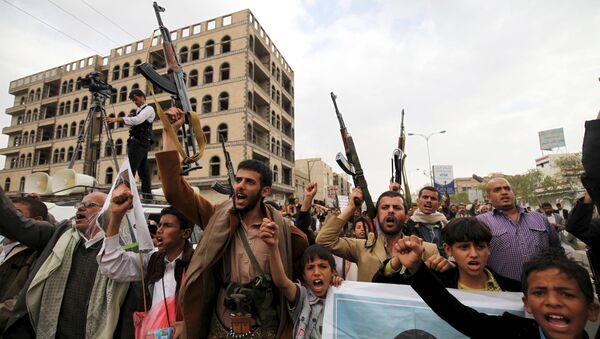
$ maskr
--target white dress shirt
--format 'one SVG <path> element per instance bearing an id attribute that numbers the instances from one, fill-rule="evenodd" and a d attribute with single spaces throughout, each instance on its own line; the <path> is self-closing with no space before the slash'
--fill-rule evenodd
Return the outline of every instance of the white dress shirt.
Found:
<path id="1" fill-rule="evenodd" d="M 167 298 L 175 295 L 176 291 L 175 266 L 176 260 L 182 258 L 183 251 L 175 260 L 169 262 L 166 255 L 164 259 L 165 263 L 165 269 L 164 273 L 163 278 L 155 282 L 153 287 L 152 302 L 152 306 L 153 306 Z M 163 288 L 163 283 L 164 285 L 164 291 Z"/>
<path id="2" fill-rule="evenodd" d="M 105 238 L 103 245 L 97 257 L 100 271 L 111 280 L 122 282 L 131 281 L 140 281 L 142 273 L 140 269 L 140 258 L 138 253 L 124 251 L 119 244 L 119 234 Z M 165 271 L 162 279 L 155 282 L 153 286 L 148 286 L 152 291 L 152 306 L 162 301 L 167 297 L 175 295 L 176 290 L 175 269 L 175 261 L 182 258 L 183 250 L 174 261 L 169 262 L 165 256 Z M 142 254 L 143 258 L 143 270 L 147 271 L 148 262 L 153 252 Z M 164 282 L 164 294 L 163 291 L 163 280 Z"/>
<path id="3" fill-rule="evenodd" d="M 131 117 L 123 117 L 123 121 L 125 125 L 129 126 L 133 126 L 138 125 L 144 122 L 144 121 L 153 122 L 155 118 L 155 111 L 153 107 L 145 104 L 141 106 L 136 109 L 136 115 Z"/>

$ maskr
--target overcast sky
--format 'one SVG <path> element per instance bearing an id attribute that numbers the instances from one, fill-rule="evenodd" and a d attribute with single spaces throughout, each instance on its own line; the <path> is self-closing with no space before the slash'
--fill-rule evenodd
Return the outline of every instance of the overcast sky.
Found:
<path id="1" fill-rule="evenodd" d="M 163 17 L 166 26 L 174 29 L 247 8 L 251 10 L 295 72 L 295 102 L 296 158 L 320 157 L 340 172 L 334 160 L 336 152 L 344 150 L 329 93 L 335 92 L 348 129 L 353 136 L 372 193 L 375 197 L 385 189 L 391 173 L 390 158 L 399 134 L 401 109 L 406 111 L 405 123 L 408 132 L 427 134 L 442 130 L 448 133 L 430 137 L 431 159 L 434 165 L 453 165 L 455 176 L 485 175 L 491 172 L 521 173 L 535 166 L 534 160 L 540 156 L 538 131 L 564 127 L 568 152 L 581 151 L 584 120 L 594 118 L 600 107 L 600 1 L 361 1 L 339 0 L 317 1 L 187 1 L 159 1 L 167 10 Z M 124 32 L 95 12 L 81 0 L 1 0 L 0 5 L 0 24 L 4 45 L 0 54 L 0 105 L 3 110 L 13 105 L 13 97 L 7 94 L 9 81 L 95 54 L 108 55 L 111 48 L 148 37 L 157 26 L 151 1 L 86 1 L 124 28 Z M 419 137 L 407 137 L 407 169 L 413 190 L 426 183 L 427 155 L 425 140 Z M 83 42 L 85 47 L 10 6 L 7 1 Z M 101 35 L 60 10 L 59 5 L 100 31 Z M 9 125 L 9 119 L 2 115 L 2 126 Z M 7 145 L 5 136 L 0 145 Z"/>

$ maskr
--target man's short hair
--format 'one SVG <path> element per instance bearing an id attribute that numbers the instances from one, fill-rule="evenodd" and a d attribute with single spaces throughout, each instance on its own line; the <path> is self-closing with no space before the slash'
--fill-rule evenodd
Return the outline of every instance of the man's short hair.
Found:
<path id="1" fill-rule="evenodd" d="M 129 95 L 129 99 L 132 100 L 135 98 L 133 97 L 144 97 L 142 98 L 146 99 L 145 93 L 139 89 L 132 89 Z"/>
<path id="2" fill-rule="evenodd" d="M 527 295 L 528 287 L 528 279 L 529 275 L 535 272 L 543 271 L 554 268 L 565 274 L 576 281 L 578 286 L 584 295 L 588 304 L 594 303 L 594 291 L 588 271 L 576 262 L 568 258 L 561 249 L 549 248 L 545 248 L 524 264 L 521 279 L 523 295 Z"/>
<path id="3" fill-rule="evenodd" d="M 396 191 L 393 191 L 389 190 L 391 191 L 386 191 L 384 192 L 379 196 L 375 206 L 376 211 L 378 211 L 378 209 L 380 202 L 383 197 L 399 197 L 402 199 L 404 210 L 406 213 L 408 211 L 408 207 L 405 200 L 404 196 L 400 193 Z"/>
<path id="4" fill-rule="evenodd" d="M 429 191 L 433 191 L 433 192 L 437 193 L 438 198 L 439 200 L 440 194 L 440 193 L 435 187 L 431 186 L 425 186 L 419 190 L 418 194 L 418 198 L 422 197 L 421 196 L 421 193 L 425 190 Z"/>
<path id="5" fill-rule="evenodd" d="M 485 223 L 474 217 L 465 217 L 463 218 L 456 218 L 451 220 L 442 230 L 441 234 L 442 238 L 442 242 L 450 246 L 458 242 L 473 242 L 474 244 L 478 244 L 484 242 L 489 244 L 492 238 L 492 234 L 490 228 Z"/>
<path id="6" fill-rule="evenodd" d="M 46 205 L 38 199 L 26 196 L 24 197 L 17 197 L 12 199 L 13 204 L 18 203 L 28 206 L 30 214 L 30 218 L 40 217 L 44 220 L 47 220 L 48 216 L 48 210 Z"/>
<path id="7" fill-rule="evenodd" d="M 173 206 L 169 206 L 162 209 L 160 215 L 161 217 L 165 215 L 172 215 L 176 217 L 178 219 L 180 227 L 181 230 L 188 229 L 192 229 L 194 225 L 194 224 L 178 210 L 173 207 Z"/>
<path id="8" fill-rule="evenodd" d="M 353 224 L 359 223 L 357 222 L 361 222 L 364 224 L 362 225 L 368 226 L 369 224 L 369 223 L 366 218 L 367 217 L 360 216 L 354 217 Z"/>
<path id="9" fill-rule="evenodd" d="M 541 205 L 542 208 L 547 207 L 553 208 L 552 207 L 552 206 L 549 202 L 545 201 L 547 202 L 543 202 Z"/>
<path id="10" fill-rule="evenodd" d="M 261 188 L 266 187 L 272 187 L 272 172 L 268 166 L 265 163 L 258 160 L 249 159 L 241 162 L 238 166 L 238 170 L 242 169 L 249 170 L 259 173 L 260 179 Z"/>
<path id="11" fill-rule="evenodd" d="M 317 258 L 328 261 L 333 272 L 336 268 L 335 261 L 332 253 L 329 249 L 321 245 L 313 244 L 305 249 L 301 259 L 302 266 L 303 270 L 307 263 L 309 263 L 313 261 Z"/>

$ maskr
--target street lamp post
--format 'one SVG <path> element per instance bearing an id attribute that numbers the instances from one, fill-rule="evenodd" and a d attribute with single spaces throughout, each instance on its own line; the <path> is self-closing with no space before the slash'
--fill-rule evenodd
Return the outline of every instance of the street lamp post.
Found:
<path id="1" fill-rule="evenodd" d="M 422 137 L 426 140 L 427 152 L 428 156 L 429 170 L 431 183 L 432 187 L 434 184 L 433 174 L 433 170 L 431 162 L 430 152 L 429 143 L 429 138 L 434 135 L 446 133 L 446 130 L 436 132 L 432 133 L 426 135 L 417 133 L 408 133 L 407 132 L 408 136 L 418 136 Z"/>

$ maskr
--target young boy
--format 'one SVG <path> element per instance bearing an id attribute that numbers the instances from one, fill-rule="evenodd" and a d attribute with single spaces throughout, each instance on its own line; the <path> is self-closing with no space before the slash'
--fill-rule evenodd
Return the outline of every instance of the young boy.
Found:
<path id="1" fill-rule="evenodd" d="M 524 265 L 522 277 L 523 302 L 527 312 L 533 315 L 534 319 L 528 319 L 506 312 L 499 316 L 493 316 L 482 313 L 464 305 L 452 296 L 421 261 L 422 241 L 418 237 L 405 237 L 402 242 L 398 242 L 399 259 L 412 275 L 409 279 L 411 286 L 435 312 L 439 316 L 460 332 L 472 338 L 588 338 L 584 328 L 588 320 L 593 321 L 597 319 L 600 306 L 594 302 L 592 285 L 587 271 L 576 263 L 567 258 L 562 252 L 552 249 L 543 250 Z"/>
<path id="2" fill-rule="evenodd" d="M 469 290 L 492 291 L 506 291 L 517 292 L 521 291 L 521 283 L 498 274 L 486 266 L 490 251 L 491 231 L 487 225 L 475 217 L 453 219 L 442 229 L 441 236 L 443 248 L 448 257 L 453 257 L 456 267 L 443 272 L 433 272 L 446 288 L 455 288 Z M 386 283 L 409 284 L 407 276 L 399 272 L 398 268 L 402 267 L 398 257 L 394 257 L 385 262 L 373 278 L 373 282 Z"/>
<path id="3" fill-rule="evenodd" d="M 268 246 L 270 252 L 269 265 L 272 278 L 276 286 L 281 289 L 282 293 L 288 301 L 289 309 L 294 322 L 293 339 L 312 338 L 321 338 L 323 321 L 324 299 L 331 284 L 338 286 L 343 279 L 335 275 L 335 264 L 332 253 L 323 246 L 311 245 L 305 250 L 301 260 L 303 267 L 303 277 L 306 287 L 291 281 L 284 272 L 284 268 L 278 248 L 277 224 L 267 219 L 264 219 L 259 231 L 259 235 Z"/>

